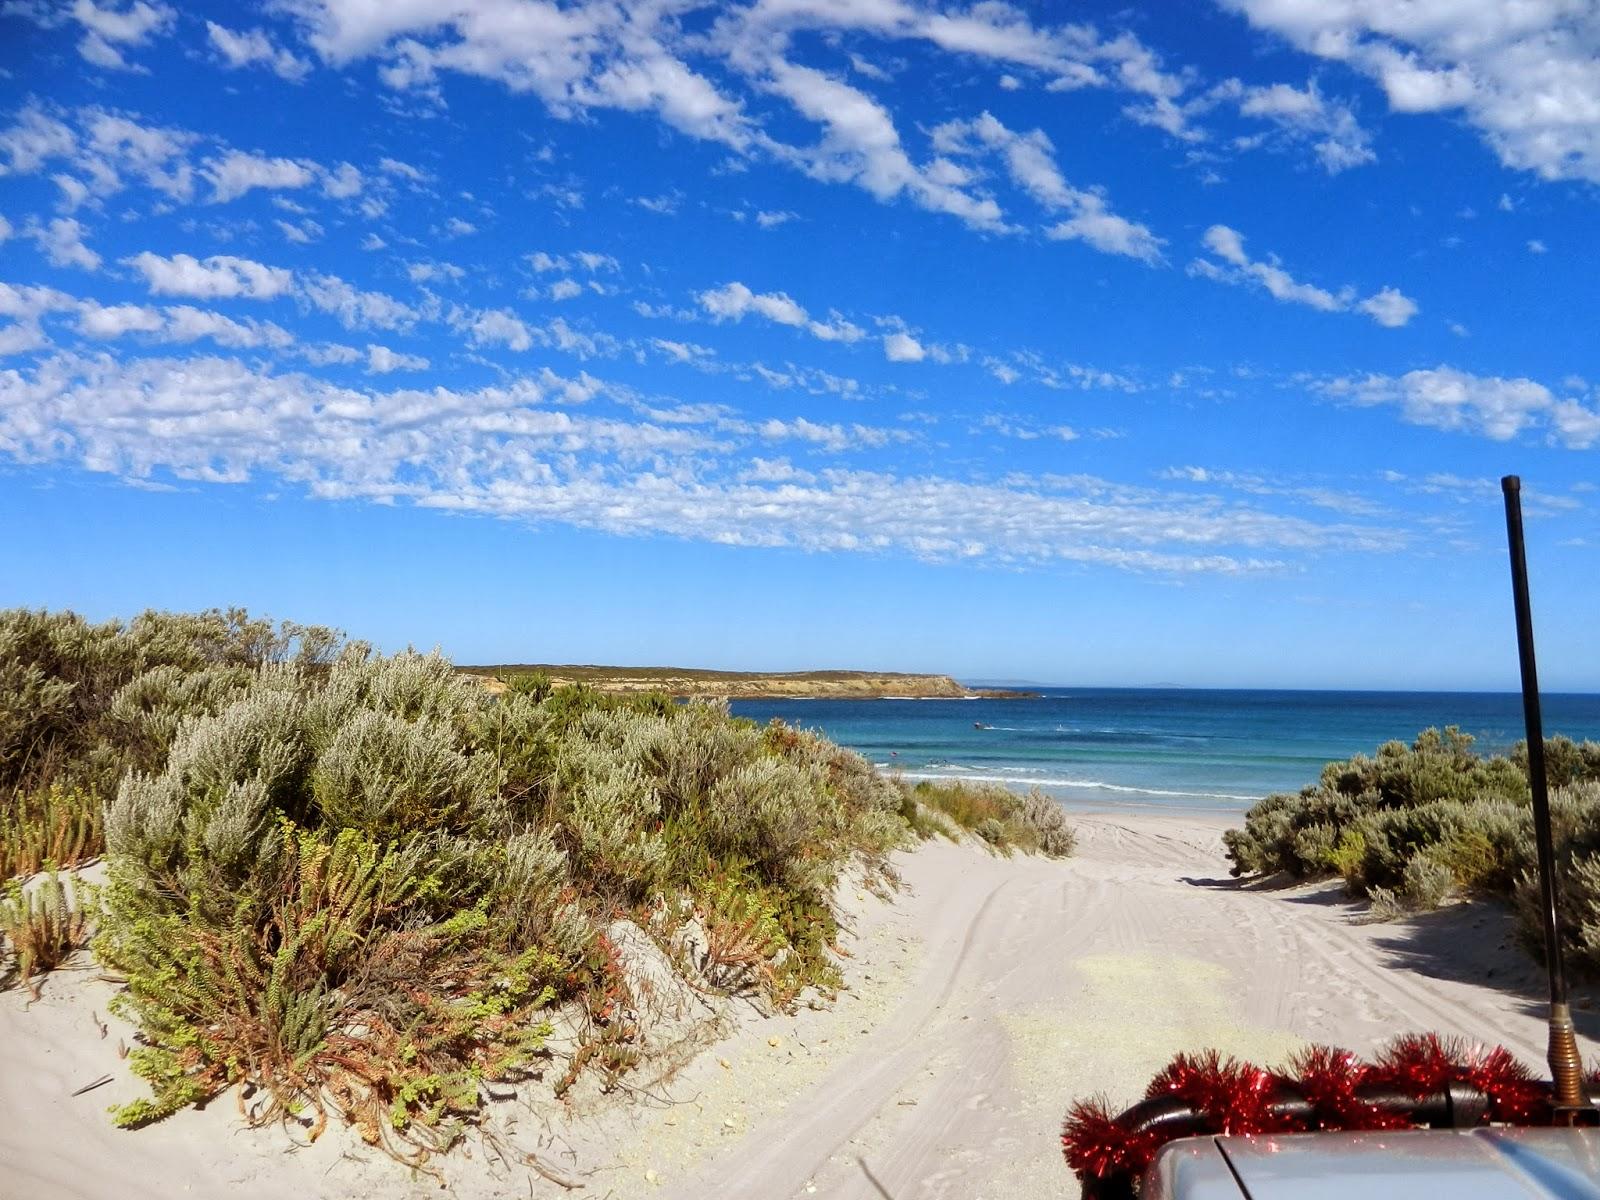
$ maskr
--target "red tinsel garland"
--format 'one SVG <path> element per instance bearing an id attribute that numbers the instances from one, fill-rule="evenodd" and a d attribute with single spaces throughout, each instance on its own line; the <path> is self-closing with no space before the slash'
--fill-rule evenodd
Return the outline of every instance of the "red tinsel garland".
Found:
<path id="1" fill-rule="evenodd" d="M 1416 1126 L 1408 1113 L 1389 1111 L 1356 1094 L 1365 1085 L 1387 1086 L 1419 1100 L 1440 1094 L 1451 1084 L 1464 1084 L 1487 1096 L 1492 1120 L 1519 1125 L 1548 1124 L 1551 1118 L 1547 1089 L 1503 1047 L 1484 1048 L 1433 1034 L 1412 1034 L 1391 1041 L 1370 1064 L 1347 1050 L 1315 1045 L 1294 1055 L 1283 1072 L 1273 1072 L 1210 1051 L 1196 1056 L 1181 1054 L 1157 1075 L 1145 1093 L 1146 1101 L 1168 1096 L 1183 1103 L 1197 1114 L 1205 1132 L 1219 1134 L 1396 1129 Z M 1067 1164 L 1087 1184 L 1117 1176 L 1137 1176 L 1146 1170 L 1164 1143 L 1179 1134 L 1157 1129 L 1142 1129 L 1112 1113 L 1102 1099 L 1076 1103 L 1069 1111 L 1061 1138 Z M 1287 1095 L 1303 1098 L 1311 1112 L 1287 1116 L 1272 1105 Z M 1599 1070 L 1590 1076 L 1590 1087 L 1600 1084 Z"/>

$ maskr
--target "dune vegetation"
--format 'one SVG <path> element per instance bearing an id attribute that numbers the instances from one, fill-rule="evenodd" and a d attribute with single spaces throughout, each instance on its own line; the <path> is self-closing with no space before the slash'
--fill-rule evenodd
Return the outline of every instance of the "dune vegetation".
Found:
<path id="1" fill-rule="evenodd" d="M 1470 736 L 1452 727 L 1423 731 L 1411 745 L 1392 740 L 1370 755 L 1327 764 L 1318 782 L 1297 794 L 1272 795 L 1248 810 L 1244 828 L 1227 831 L 1224 838 L 1235 875 L 1281 873 L 1293 879 L 1340 875 L 1351 893 L 1371 901 L 1374 915 L 1381 918 L 1436 908 L 1452 898 L 1490 897 L 1515 903 L 1526 942 L 1536 953 L 1542 946 L 1526 746 L 1520 742 L 1509 756 L 1480 756 Z M 1593 974 L 1600 974 L 1600 743 L 1547 738 L 1546 755 L 1568 961 Z"/>
<path id="2" fill-rule="evenodd" d="M 559 1094 L 585 1074 L 614 1082 L 649 1053 L 649 1031 L 618 941 L 642 934 L 688 987 L 780 1009 L 839 988 L 835 889 L 846 872 L 892 886 L 888 854 L 923 837 L 973 832 L 995 850 L 1067 854 L 1072 840 L 1059 807 L 1043 798 L 910 787 L 880 774 L 863 758 L 805 730 L 733 719 L 723 705 L 675 702 L 661 695 L 611 696 L 526 675 L 496 694 L 437 654 L 381 655 L 326 628 L 270 623 L 236 610 L 92 624 L 71 613 L 0 612 L 0 901 L 1 980 L 36 980 L 91 938 L 94 957 L 126 983 L 115 1004 L 140 1032 L 129 1063 L 152 1093 L 113 1112 L 118 1124 L 140 1126 L 242 1083 L 250 1121 L 298 1118 L 316 1135 L 331 1118 L 352 1123 L 367 1140 L 414 1164 L 448 1146 L 480 1113 L 489 1083 L 537 1078 Z M 103 855 L 105 881 L 95 888 L 56 876 Z M 556 1018 L 577 1037 L 552 1049 Z"/>

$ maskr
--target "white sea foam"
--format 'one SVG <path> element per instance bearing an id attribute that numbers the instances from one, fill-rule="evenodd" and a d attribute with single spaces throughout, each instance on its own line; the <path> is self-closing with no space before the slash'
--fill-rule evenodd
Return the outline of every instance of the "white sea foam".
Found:
<path id="1" fill-rule="evenodd" d="M 1166 797 L 1254 802 L 1265 797 L 1255 795 L 1145 788 L 1116 784 L 1099 780 L 1058 777 L 1043 777 L 1019 772 L 1010 774 L 990 773 L 957 768 L 950 771 L 902 770 L 898 773 L 908 779 L 915 779 L 984 782 L 1045 787 L 1066 787 L 1126 794 Z M 891 769 L 895 765 L 891 763 L 879 763 L 880 768 Z"/>

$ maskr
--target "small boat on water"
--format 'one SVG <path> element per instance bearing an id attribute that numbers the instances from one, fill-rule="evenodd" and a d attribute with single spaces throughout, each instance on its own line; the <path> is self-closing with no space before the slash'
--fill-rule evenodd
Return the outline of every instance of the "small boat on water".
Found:
<path id="1" fill-rule="evenodd" d="M 992 726 L 979 721 L 974 721 L 974 728 L 978 730 L 985 730 L 992 729 Z"/>

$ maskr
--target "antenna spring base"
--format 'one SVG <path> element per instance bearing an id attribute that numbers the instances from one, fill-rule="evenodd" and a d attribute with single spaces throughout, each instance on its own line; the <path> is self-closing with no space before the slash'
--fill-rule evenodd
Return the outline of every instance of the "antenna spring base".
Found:
<path id="1" fill-rule="evenodd" d="M 1592 1123 L 1593 1109 L 1583 1087 L 1582 1061 L 1568 1003 L 1552 1004 L 1549 1023 L 1548 1061 L 1551 1069 L 1553 1086 L 1552 1099 L 1556 1112 L 1558 1124 Z M 1586 1121 L 1580 1114 L 1587 1111 L 1592 1117 Z"/>

